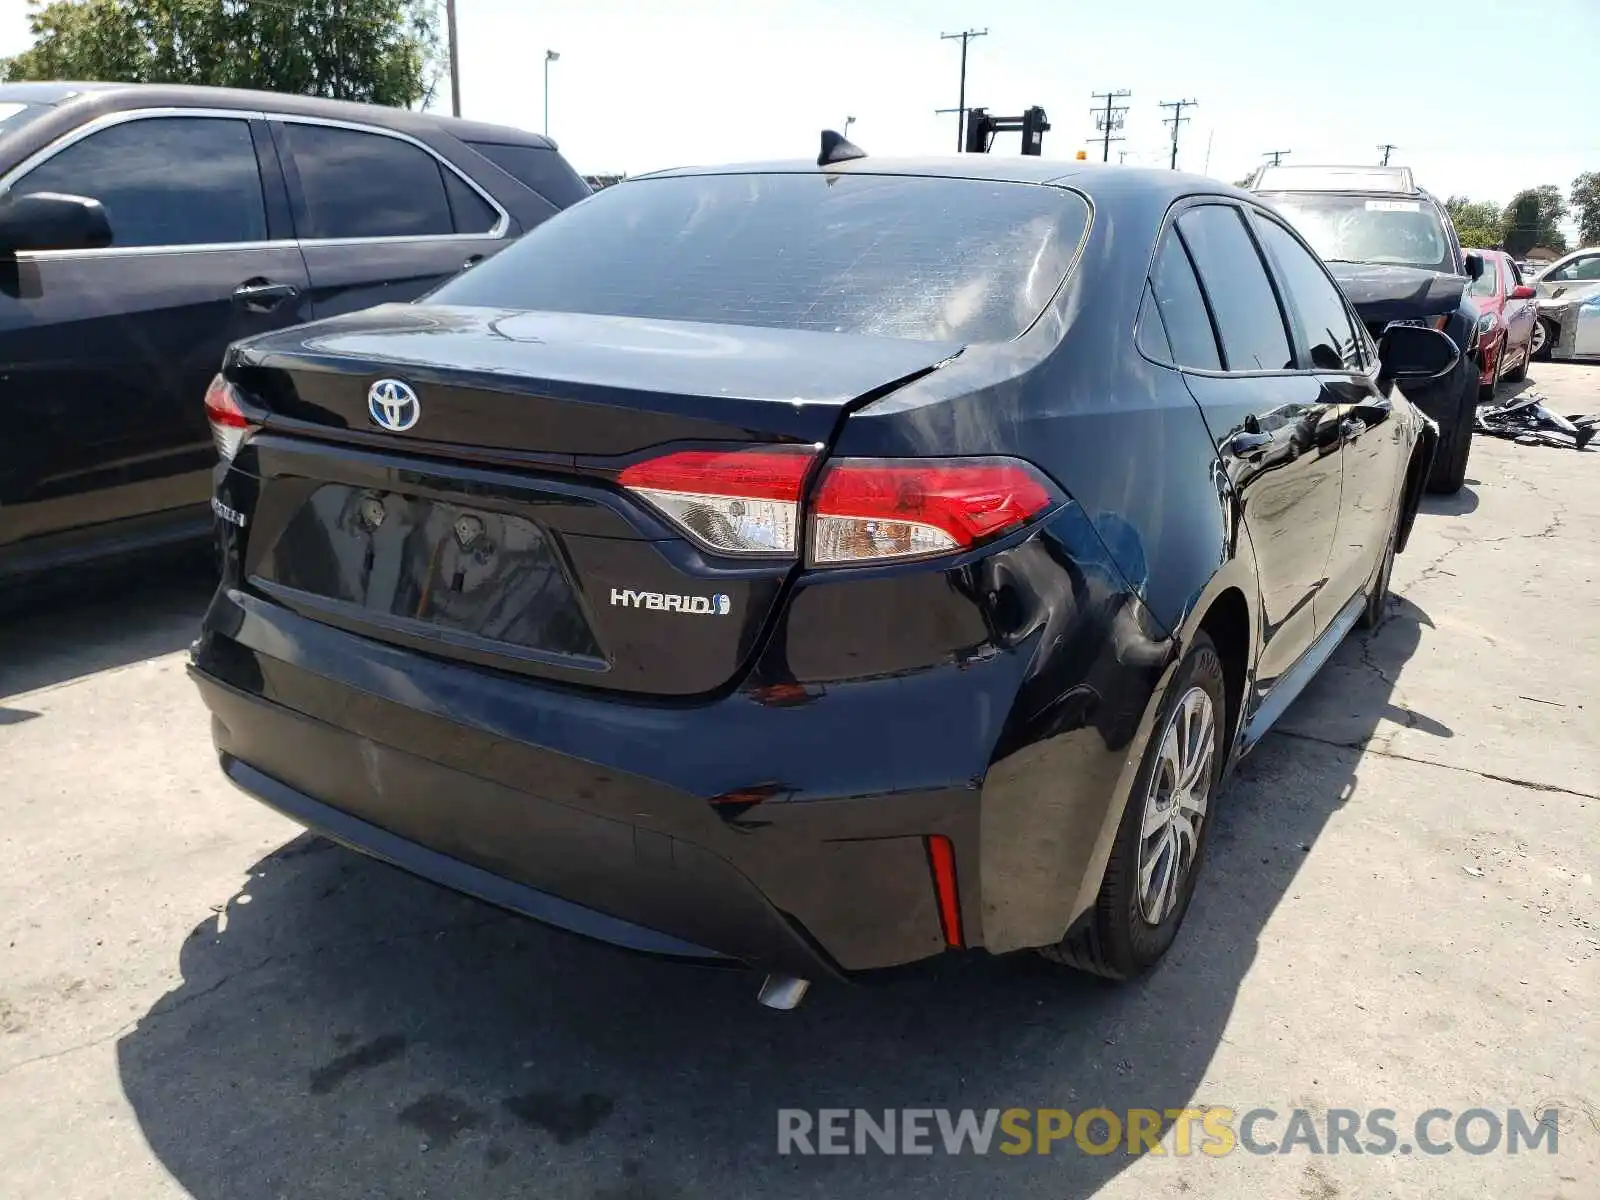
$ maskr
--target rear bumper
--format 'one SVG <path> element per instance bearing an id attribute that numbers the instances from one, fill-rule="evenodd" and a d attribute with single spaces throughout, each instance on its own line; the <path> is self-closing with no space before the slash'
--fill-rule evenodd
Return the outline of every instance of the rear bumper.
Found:
<path id="1" fill-rule="evenodd" d="M 348 847 L 390 863 L 423 878 L 556 927 L 634 950 L 674 957 L 726 960 L 725 955 L 572 903 L 430 849 L 305 795 L 224 752 L 220 760 L 225 776 L 240 789 L 284 815 Z"/>
<path id="2" fill-rule="evenodd" d="M 941 833 L 955 844 L 967 946 L 981 942 L 977 856 L 980 771 L 950 766 L 979 750 L 986 729 L 976 710 L 993 702 L 979 668 L 921 681 L 922 716 L 939 750 L 901 742 L 899 762 L 877 734 L 894 720 L 917 716 L 907 690 L 886 679 L 839 689 L 800 708 L 773 708 L 738 694 L 694 707 L 626 705 L 531 685 L 528 681 L 422 656 L 317 624 L 248 594 L 223 590 L 193 651 L 191 673 L 213 718 L 213 736 L 226 775 L 249 794 L 330 837 L 431 880 L 572 931 L 638 950 L 696 958 L 728 958 L 809 978 L 904 964 L 947 950 L 925 837 Z M 936 777 L 965 770 L 958 786 L 918 786 L 906 764 L 908 752 L 920 751 Z M 1008 684 L 996 659 L 985 666 L 997 688 Z"/>

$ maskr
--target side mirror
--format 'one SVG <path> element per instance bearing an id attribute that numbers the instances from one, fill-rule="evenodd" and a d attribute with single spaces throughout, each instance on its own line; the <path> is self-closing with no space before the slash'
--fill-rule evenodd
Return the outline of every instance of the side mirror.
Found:
<path id="1" fill-rule="evenodd" d="M 1467 276 L 1474 281 L 1481 278 L 1484 273 L 1485 267 L 1482 255 L 1474 252 L 1470 252 L 1464 255 L 1464 263 Z"/>
<path id="2" fill-rule="evenodd" d="M 1508 296 L 1508 300 L 1513 300 L 1517 301 L 1535 299 L 1537 293 L 1533 287 L 1524 284 L 1514 287 Z"/>
<path id="3" fill-rule="evenodd" d="M 1424 382 L 1437 379 L 1449 373 L 1456 365 L 1460 356 L 1454 342 L 1445 334 L 1437 330 L 1421 326 L 1391 325 L 1384 332 L 1379 342 L 1380 378 L 1406 382 Z"/>
<path id="4" fill-rule="evenodd" d="M 103 206 L 96 200 L 80 196 L 42 192 L 0 198 L 0 255 L 9 256 L 26 251 L 102 248 L 111 244 L 112 231 Z"/>

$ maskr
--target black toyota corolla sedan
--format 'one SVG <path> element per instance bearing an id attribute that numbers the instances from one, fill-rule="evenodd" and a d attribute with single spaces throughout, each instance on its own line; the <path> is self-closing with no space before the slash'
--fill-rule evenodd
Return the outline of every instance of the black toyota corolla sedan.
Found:
<path id="1" fill-rule="evenodd" d="M 1404 547 L 1438 434 L 1391 384 L 1450 371 L 1457 352 L 1433 329 L 1395 326 L 1375 344 L 1302 238 L 1247 193 L 1182 173 L 973 157 L 693 168 L 633 179 L 585 200 L 414 304 L 384 306 L 235 344 L 205 401 L 221 455 L 215 498 L 224 575 L 192 657 L 226 776 L 308 827 L 430 879 L 564 928 L 644 951 L 748 963 L 768 972 L 768 1002 L 792 1005 L 804 984 L 968 948 L 1027 949 L 1116 979 L 1138 974 L 1168 949 L 1195 888 L 1221 781 L 1355 625 L 1381 616 L 1393 555 Z"/>

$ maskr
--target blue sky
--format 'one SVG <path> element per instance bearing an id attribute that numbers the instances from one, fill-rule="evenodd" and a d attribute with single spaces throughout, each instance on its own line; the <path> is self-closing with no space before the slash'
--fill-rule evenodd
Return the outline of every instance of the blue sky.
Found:
<path id="1" fill-rule="evenodd" d="M 818 129 L 857 117 L 851 136 L 874 154 L 942 153 L 954 148 L 955 118 L 932 112 L 956 104 L 959 44 L 940 40 L 939 33 L 987 27 L 969 51 L 968 101 L 1005 114 L 1041 103 L 1051 116 L 1045 156 L 1070 158 L 1093 137 L 1090 93 L 1119 87 L 1132 90 L 1123 149 L 1131 162 L 1166 165 L 1168 136 L 1158 101 L 1197 98 L 1180 141 L 1180 167 L 1237 180 L 1271 149 L 1292 149 L 1291 162 L 1376 162 L 1379 142 L 1397 144 L 1393 161 L 1413 165 L 1425 187 L 1502 202 L 1521 187 L 1554 182 L 1566 191 L 1577 172 L 1600 169 L 1600 0 L 1340 0 L 1148 0 L 1120 4 L 1097 0 L 611 0 L 458 0 L 464 116 L 542 128 L 544 50 L 562 54 L 551 66 L 551 133 L 581 171 L 640 171 L 688 163 L 813 154 Z M 23 0 L 0 0 L 0 54 L 27 45 Z"/>

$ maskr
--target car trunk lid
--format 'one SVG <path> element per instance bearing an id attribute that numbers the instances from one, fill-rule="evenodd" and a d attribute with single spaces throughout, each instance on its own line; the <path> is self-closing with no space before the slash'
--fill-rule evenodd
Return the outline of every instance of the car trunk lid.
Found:
<path id="1" fill-rule="evenodd" d="M 318 621 L 426 652 L 569 683 L 661 696 L 708 694 L 727 685 L 749 660 L 795 565 L 794 553 L 736 556 L 693 541 L 621 477 L 625 467 L 689 447 L 810 452 L 830 441 L 845 410 L 932 369 L 961 348 L 944 343 L 559 314 L 391 306 L 252 340 L 233 349 L 226 371 L 263 424 L 223 482 L 219 502 L 246 520 L 245 577 L 250 588 Z M 405 384 L 420 410 L 405 429 L 386 431 L 368 410 L 368 391 L 385 379 Z"/>

